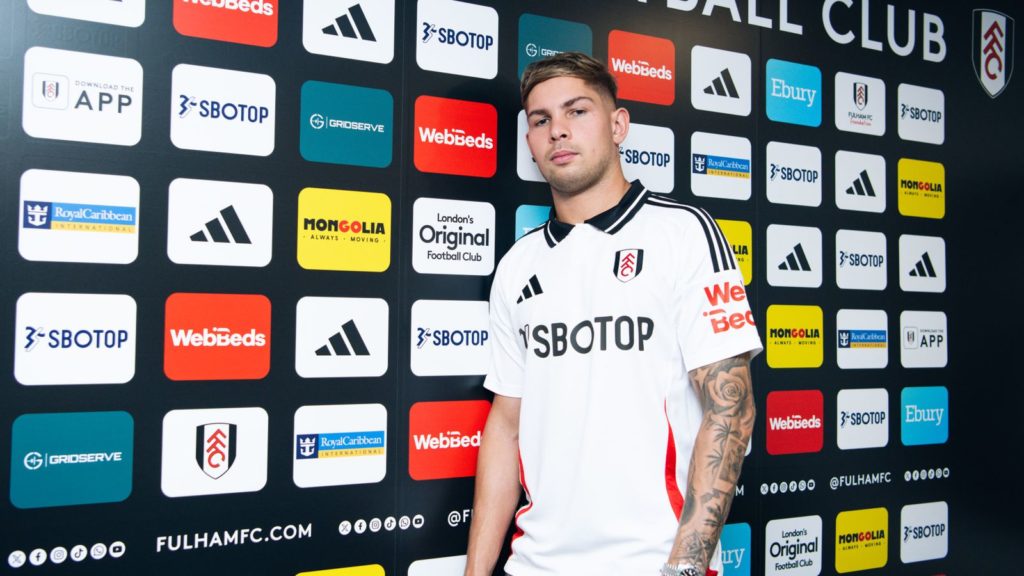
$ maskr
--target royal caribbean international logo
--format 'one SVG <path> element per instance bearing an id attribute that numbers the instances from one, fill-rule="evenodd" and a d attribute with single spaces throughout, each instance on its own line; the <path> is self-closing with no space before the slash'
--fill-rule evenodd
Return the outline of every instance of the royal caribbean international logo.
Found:
<path id="1" fill-rule="evenodd" d="M 295 458 L 301 460 L 385 455 L 385 435 L 382 431 L 297 434 Z"/>
<path id="2" fill-rule="evenodd" d="M 1013 67 L 1014 37 L 1014 19 L 1003 13 L 994 10 L 976 9 L 973 13 L 973 34 L 972 63 L 977 77 L 986 93 L 993 98 L 998 97 L 1005 89 L 1011 78 Z"/>

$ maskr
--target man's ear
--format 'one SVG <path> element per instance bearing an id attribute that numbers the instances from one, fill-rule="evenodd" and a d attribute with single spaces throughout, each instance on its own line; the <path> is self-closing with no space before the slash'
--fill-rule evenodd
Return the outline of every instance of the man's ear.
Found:
<path id="1" fill-rule="evenodd" d="M 613 140 L 617 145 L 621 145 L 627 137 L 629 131 L 630 119 L 628 110 L 621 107 L 612 112 L 612 128 Z"/>

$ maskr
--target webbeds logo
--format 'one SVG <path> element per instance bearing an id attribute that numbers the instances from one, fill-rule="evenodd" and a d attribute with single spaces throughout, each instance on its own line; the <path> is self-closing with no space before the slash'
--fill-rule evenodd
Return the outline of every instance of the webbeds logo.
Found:
<path id="1" fill-rule="evenodd" d="M 675 86 L 676 68 L 674 43 L 668 39 L 633 33 L 620 30 L 611 30 L 608 39 L 608 59 L 609 69 L 616 79 L 618 86 L 618 97 L 622 99 L 670 106 L 675 100 Z"/>
<path id="2" fill-rule="evenodd" d="M 306 269 L 319 270 L 382 272 L 389 268 L 391 251 L 391 202 L 389 197 L 382 193 L 316 188 L 306 188 L 299 192 L 297 230 L 297 260 L 300 266 Z"/>
<path id="3" fill-rule="evenodd" d="M 927 88 L 908 84 L 899 84 L 898 89 L 897 114 L 898 122 L 898 131 L 900 139 L 940 145 L 944 143 L 945 105 L 944 93 L 940 90 Z"/>
<path id="4" fill-rule="evenodd" d="M 416 480 L 427 480 L 475 476 L 477 457 L 483 428 L 490 409 L 490 402 L 483 400 L 474 401 L 422 402 L 413 404 L 409 416 L 409 476 Z"/>
<path id="5" fill-rule="evenodd" d="M 414 142 L 413 151 L 415 168 L 423 172 L 490 178 L 495 174 L 497 159 L 497 110 L 489 104 L 429 96 L 424 95 L 417 98 L 415 103 Z"/>
<path id="6" fill-rule="evenodd" d="M 262 379 L 267 375 L 270 365 L 270 345 L 271 303 L 264 295 L 228 294 L 176 293 L 169 295 L 165 306 L 164 371 L 170 380 L 223 380 Z"/>
<path id="7" fill-rule="evenodd" d="M 822 162 L 820 149 L 816 147 L 791 144 L 772 141 L 766 145 L 766 192 L 768 200 L 773 203 L 816 207 L 820 206 L 822 197 Z"/>
<path id="8" fill-rule="evenodd" d="M 419 0 L 417 6 L 416 49 L 416 62 L 424 70 L 488 79 L 496 78 L 498 67 L 498 45 L 499 17 L 495 8 L 453 0 Z"/>
<path id="9" fill-rule="evenodd" d="M 877 136 L 884 135 L 886 128 L 886 93 L 884 81 L 877 78 L 837 72 L 834 79 L 835 93 L 835 105 L 834 120 L 836 128 L 840 130 Z"/>
<path id="10" fill-rule="evenodd" d="M 293 481 L 300 488 L 376 483 L 384 479 L 386 474 L 387 452 L 387 409 L 379 404 L 342 405 L 302 406 L 294 414 Z"/>
<path id="11" fill-rule="evenodd" d="M 419 198 L 413 204 L 413 248 L 412 263 L 415 270 L 422 274 L 490 275 L 494 268 L 494 247 L 495 213 L 493 205 L 485 202 L 475 202 L 429 198 Z"/>
<path id="12" fill-rule="evenodd" d="M 774 121 L 814 127 L 821 126 L 821 89 L 822 85 L 820 69 L 813 66 L 775 59 L 769 59 L 766 65 L 765 77 L 766 85 L 766 112 L 769 119 Z"/>
<path id="13" fill-rule="evenodd" d="M 520 77 L 528 64 L 562 52 L 578 51 L 592 56 L 592 31 L 587 24 L 525 13 L 520 16 L 518 30 L 518 68 L 517 77 Z"/>
<path id="14" fill-rule="evenodd" d="M 836 518 L 835 568 L 838 573 L 845 573 L 886 567 L 888 559 L 888 511 L 884 507 L 840 512 Z"/>
<path id="15" fill-rule="evenodd" d="M 822 237 L 819 228 L 771 224 L 766 231 L 766 258 L 767 278 L 770 285 L 777 286 L 816 288 L 822 285 Z"/>
<path id="16" fill-rule="evenodd" d="M 278 16 L 279 0 L 174 0 L 173 23 L 176 30 L 183 35 L 195 37 L 265 47 L 273 46 L 277 40 Z"/>
<path id="17" fill-rule="evenodd" d="M 130 27 L 138 27 L 142 25 L 145 19 L 146 0 L 28 0 L 28 5 L 34 12 L 41 14 L 116 25 Z"/>
<path id="18" fill-rule="evenodd" d="M 905 564 L 945 558 L 948 553 L 949 523 L 948 505 L 945 501 L 903 506 L 901 510 L 900 553 L 901 561 Z"/>
<path id="19" fill-rule="evenodd" d="M 303 84 L 301 93 L 300 132 L 300 153 L 303 158 L 310 161 L 381 168 L 389 166 L 392 160 L 394 103 L 391 94 L 384 90 L 315 81 L 308 81 Z"/>
<path id="20" fill-rule="evenodd" d="M 309 53 L 387 64 L 393 60 L 395 39 L 395 0 L 381 0 L 340 2 L 336 0 L 303 0 L 303 45 Z"/>
<path id="21" fill-rule="evenodd" d="M 708 327 L 713 335 L 721 334 L 733 330 L 739 330 L 746 326 L 755 326 L 755 322 L 747 300 L 747 295 L 743 286 L 733 284 L 729 282 L 711 284 L 704 287 L 704 307 L 703 316 L 708 319 Z"/>
<path id="22" fill-rule="evenodd" d="M 695 45 L 691 51 L 691 101 L 694 108 L 701 110 L 744 116 L 749 116 L 751 112 L 751 61 L 748 54 Z"/>
<path id="23" fill-rule="evenodd" d="M 837 312 L 836 320 L 837 328 L 837 364 L 842 369 L 885 368 L 888 363 L 889 341 L 887 313 L 883 310 L 842 309 Z"/>
<path id="24" fill-rule="evenodd" d="M 776 455 L 820 452 L 823 446 L 824 433 L 823 422 L 823 394 L 817 390 L 804 390 L 802 391 L 777 391 L 769 393 L 767 399 L 767 450 L 769 454 Z"/>
<path id="25" fill-rule="evenodd" d="M 838 448 L 845 450 L 884 447 L 888 445 L 889 435 L 889 392 L 883 388 L 874 389 L 844 389 L 837 394 L 837 420 L 836 435 Z"/>
<path id="26" fill-rule="evenodd" d="M 296 305 L 295 372 L 305 378 L 352 377 L 375 377 L 383 375 L 387 370 L 389 360 L 388 347 L 390 322 L 388 305 L 385 300 L 377 298 L 354 298 L 302 297 Z"/>
<path id="27" fill-rule="evenodd" d="M 887 242 L 884 233 L 852 230 L 838 230 L 836 234 L 836 286 L 845 289 L 874 290 L 884 290 L 887 286 Z"/>
<path id="28" fill-rule="evenodd" d="M 901 215 L 908 216 L 939 219 L 945 216 L 945 188 L 946 183 L 944 167 L 941 163 L 902 158 L 898 161 L 898 208 Z"/>
<path id="29" fill-rule="evenodd" d="M 770 305 L 767 311 L 768 334 L 767 341 L 767 362 L 771 368 L 817 368 L 823 364 L 823 317 L 822 308 L 815 306 L 781 305 Z"/>
<path id="30" fill-rule="evenodd" d="M 171 182 L 169 188 L 167 253 L 170 260 L 179 264 L 260 267 L 266 266 L 271 261 L 273 242 L 273 193 L 268 186 L 257 184 L 178 178 Z"/>
<path id="31" fill-rule="evenodd" d="M 949 434 L 949 409 L 948 390 L 944 387 L 905 387 L 901 394 L 901 441 L 906 446 L 942 444 L 947 442 Z"/>
<path id="32" fill-rule="evenodd" d="M 769 576 L 818 576 L 822 569 L 822 521 L 819 515 L 772 520 L 767 523 L 765 529 L 765 542 L 766 550 L 764 575 Z"/>
<path id="33" fill-rule="evenodd" d="M 946 313 L 939 311 L 934 312 L 924 311 L 903 311 L 900 316 L 901 336 L 901 364 L 906 368 L 943 368 L 947 365 L 948 345 L 947 322 Z"/>
<path id="34" fill-rule="evenodd" d="M 886 208 L 886 199 L 887 193 L 886 162 L 883 156 L 839 150 L 835 155 L 835 204 L 839 209 L 879 213 L 883 213 Z"/>
<path id="35" fill-rule="evenodd" d="M 748 200 L 751 195 L 751 176 L 752 172 L 751 147 L 750 139 L 695 131 L 691 136 L 691 191 L 697 196 L 741 200 Z"/>
<path id="36" fill-rule="evenodd" d="M 488 303 L 484 301 L 419 300 L 413 303 L 411 311 L 410 366 L 413 373 L 419 376 L 482 375 L 486 373 L 489 360 L 489 322 Z"/>
<path id="37" fill-rule="evenodd" d="M 722 220 L 718 219 L 716 222 L 725 236 L 733 253 L 734 258 L 743 276 L 744 285 L 747 286 L 752 282 L 753 266 L 753 240 L 752 227 L 748 221 Z"/>

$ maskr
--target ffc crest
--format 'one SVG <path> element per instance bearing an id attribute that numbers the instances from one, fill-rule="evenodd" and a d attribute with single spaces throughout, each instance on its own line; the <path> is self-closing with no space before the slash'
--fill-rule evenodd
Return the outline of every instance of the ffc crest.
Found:
<path id="1" fill-rule="evenodd" d="M 234 463 L 236 457 L 237 425 L 225 423 L 211 423 L 196 427 L 196 461 L 202 471 L 208 476 L 214 479 L 218 479 L 224 475 Z"/>
<path id="2" fill-rule="evenodd" d="M 615 277 L 620 281 L 624 283 L 632 280 L 641 273 L 643 265 L 643 249 L 625 249 L 616 252 L 613 270 Z"/>
<path id="3" fill-rule="evenodd" d="M 855 82 L 853 85 L 853 99 L 856 106 L 859 110 L 863 110 L 867 106 L 868 100 L 868 84 L 860 82 Z"/>
<path id="4" fill-rule="evenodd" d="M 972 62 L 977 78 L 988 95 L 993 98 L 998 97 L 1009 83 L 1013 69 L 1014 35 L 1014 19 L 1000 12 L 986 9 L 975 9 L 973 13 L 973 35 Z"/>

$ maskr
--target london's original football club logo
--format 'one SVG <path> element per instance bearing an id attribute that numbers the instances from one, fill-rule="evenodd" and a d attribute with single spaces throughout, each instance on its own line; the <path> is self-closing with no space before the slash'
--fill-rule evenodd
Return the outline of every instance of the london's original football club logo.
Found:
<path id="1" fill-rule="evenodd" d="M 237 428 L 236 424 L 222 423 L 210 423 L 196 427 L 196 461 L 202 471 L 208 476 L 214 479 L 219 479 L 230 469 L 236 459 L 236 448 Z"/>
<path id="2" fill-rule="evenodd" d="M 616 252 L 613 270 L 615 277 L 622 282 L 629 282 L 639 275 L 642 270 L 643 264 L 643 249 L 637 249 L 624 249 Z"/>
<path id="3" fill-rule="evenodd" d="M 982 87 L 991 98 L 997 97 L 1004 91 L 1010 80 L 1013 68 L 1014 38 L 1014 19 L 1001 12 L 985 9 L 974 9 L 973 17 L 972 63 L 977 77 Z"/>
<path id="4" fill-rule="evenodd" d="M 859 110 L 864 110 L 868 102 L 868 84 L 861 82 L 853 82 L 853 99 L 856 106 Z"/>

